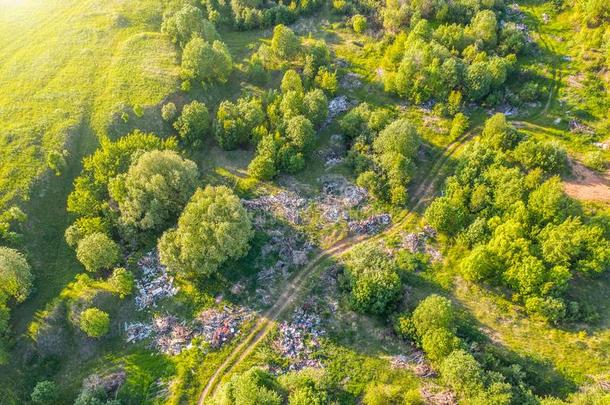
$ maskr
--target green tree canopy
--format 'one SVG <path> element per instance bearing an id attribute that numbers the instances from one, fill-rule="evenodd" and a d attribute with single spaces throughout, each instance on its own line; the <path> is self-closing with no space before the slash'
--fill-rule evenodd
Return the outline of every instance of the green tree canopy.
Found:
<path id="1" fill-rule="evenodd" d="M 220 41 L 208 42 L 199 37 L 195 37 L 188 42 L 184 49 L 182 57 L 182 76 L 186 79 L 197 79 L 206 82 L 218 81 L 222 83 L 226 82 L 232 71 L 233 67 L 233 63 L 231 55 L 228 49 L 224 43 Z"/>
<path id="2" fill-rule="evenodd" d="M 278 57 L 289 60 L 295 57 L 300 51 L 300 42 L 298 38 L 291 29 L 281 24 L 279 24 L 274 27 L 273 34 L 271 41 L 271 49 L 275 52 Z"/>
<path id="3" fill-rule="evenodd" d="M 25 300 L 29 294 L 32 286 L 32 278 L 31 269 L 24 255 L 14 249 L 0 246 L 0 301 L 2 301 L 2 295 L 5 294 L 10 297 L 13 297 L 17 302 L 21 302 Z"/>
<path id="4" fill-rule="evenodd" d="M 110 318 L 107 313 L 95 307 L 84 310 L 80 315 L 80 329 L 90 337 L 98 338 L 108 333 L 110 325 Z"/>
<path id="5" fill-rule="evenodd" d="M 117 202 L 120 213 L 119 223 L 128 230 L 136 229 L 145 230 L 160 230 L 172 222 L 184 206 L 196 188 L 198 176 L 198 170 L 195 163 L 181 157 L 174 151 L 161 151 L 155 150 L 143 154 L 130 166 L 128 171 L 112 180 L 109 187 L 111 197 Z"/>
<path id="6" fill-rule="evenodd" d="M 180 216 L 177 228 L 167 231 L 159 241 L 159 253 L 161 262 L 173 271 L 190 276 L 208 276 L 217 270 L 220 265 L 229 259 L 236 259 L 247 253 L 253 232 L 249 216 L 241 204 L 239 199 L 231 190 L 224 186 L 214 187 L 209 186 L 196 191 Z"/>
<path id="7" fill-rule="evenodd" d="M 78 260 L 82 263 L 86 270 L 92 272 L 111 268 L 116 265 L 120 258 L 120 253 L 118 245 L 106 235 L 98 232 L 89 235 L 83 238 L 78 244 L 76 252 Z"/>
<path id="8" fill-rule="evenodd" d="M 199 146 L 205 138 L 210 127 L 210 118 L 208 110 L 205 104 L 195 100 L 190 103 L 185 105 L 179 118 L 175 121 L 173 126 L 178 132 L 181 139 L 194 146 Z"/>

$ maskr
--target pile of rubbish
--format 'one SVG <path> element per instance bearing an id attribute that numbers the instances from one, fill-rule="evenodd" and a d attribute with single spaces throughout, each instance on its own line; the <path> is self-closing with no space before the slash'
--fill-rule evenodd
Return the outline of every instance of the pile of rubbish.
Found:
<path id="1" fill-rule="evenodd" d="M 320 327 L 321 322 L 319 316 L 306 311 L 302 307 L 294 312 L 291 322 L 281 322 L 279 329 L 279 336 L 274 343 L 275 347 L 280 354 L 292 360 L 288 370 L 299 370 L 306 367 L 320 367 L 321 363 L 311 357 L 320 346 L 319 338 L 325 333 Z"/>
<path id="2" fill-rule="evenodd" d="M 342 95 L 332 99 L 329 103 L 328 108 L 328 114 L 327 123 L 328 123 L 341 114 L 348 111 L 350 109 L 351 105 L 347 97 Z"/>
<path id="3" fill-rule="evenodd" d="M 435 230 L 429 225 L 423 227 L 422 232 L 403 234 L 402 241 L 402 246 L 412 253 L 424 253 L 430 256 L 433 262 L 442 260 L 442 255 L 438 249 L 437 249 L 429 242 L 435 238 L 437 234 Z"/>
<path id="4" fill-rule="evenodd" d="M 392 356 L 390 359 L 390 364 L 393 369 L 411 369 L 417 376 L 425 378 L 431 378 L 436 376 L 435 371 L 430 366 L 426 360 L 423 352 L 419 350 L 414 350 L 410 355 L 402 355 Z"/>
<path id="5" fill-rule="evenodd" d="M 358 88 L 362 86 L 362 76 L 356 73 L 351 72 L 347 72 L 342 78 L 340 82 L 340 86 L 345 89 L 354 89 Z"/>
<path id="6" fill-rule="evenodd" d="M 570 120 L 569 125 L 570 132 L 578 134 L 590 135 L 594 135 L 594 130 L 590 127 L 586 125 L 575 119 L 571 119 L 573 120 Z"/>
<path id="7" fill-rule="evenodd" d="M 296 195 L 297 194 L 285 191 L 274 195 L 269 195 L 250 200 L 242 200 L 242 203 L 245 208 L 249 210 L 258 210 L 266 212 L 274 212 L 280 214 L 291 223 L 298 225 L 302 223 L 301 212 L 307 205 L 307 200 Z"/>
<path id="8" fill-rule="evenodd" d="M 426 403 L 430 404 L 439 405 L 454 405 L 458 404 L 457 397 L 453 392 L 449 391 L 435 392 L 426 388 L 422 388 L 420 391 L 422 396 Z"/>
<path id="9" fill-rule="evenodd" d="M 135 303 L 138 310 L 142 310 L 150 306 L 155 307 L 158 300 L 176 295 L 178 291 L 178 287 L 174 286 L 174 279 L 169 274 L 165 266 L 160 263 L 156 251 L 152 251 L 142 257 L 138 262 L 138 266 L 141 272 L 141 277 L 136 280 L 136 287 L 137 293 L 135 296 Z"/>
<path id="10" fill-rule="evenodd" d="M 126 373 L 123 369 L 104 375 L 96 374 L 90 375 L 83 380 L 83 390 L 100 391 L 104 391 L 107 396 L 114 396 L 116 393 L 126 380 Z"/>
<path id="11" fill-rule="evenodd" d="M 210 309 L 202 312 L 197 318 L 197 322 L 200 326 L 197 332 L 201 334 L 206 341 L 214 348 L 220 347 L 229 341 L 239 333 L 240 327 L 244 322 L 252 318 L 253 314 L 243 307 L 229 307 L 225 306 L 222 311 L 215 309 Z"/>
<path id="12" fill-rule="evenodd" d="M 368 219 L 357 221 L 352 221 L 348 223 L 349 230 L 352 234 L 361 235 L 365 234 L 370 235 L 378 233 L 383 229 L 388 226 L 391 222 L 391 216 L 386 213 L 370 216 Z"/>
<path id="13" fill-rule="evenodd" d="M 341 219 L 345 220 L 349 220 L 349 215 L 348 210 L 358 206 L 368 199 L 368 194 L 366 189 L 357 186 L 349 182 L 342 176 L 324 176 L 319 180 L 322 184 L 322 194 L 317 200 L 317 205 L 321 212 L 323 218 L 328 222 L 336 222 Z"/>
<path id="14" fill-rule="evenodd" d="M 125 324 L 126 339 L 127 343 L 137 342 L 152 337 L 151 346 L 168 355 L 176 355 L 191 347 L 195 338 L 201 338 L 213 348 L 219 348 L 238 334 L 242 323 L 251 317 L 252 313 L 241 307 L 225 307 L 221 310 L 217 309 L 209 309 L 204 311 L 192 322 L 182 321 L 173 315 L 160 315 L 154 317 L 151 324 L 137 322 Z"/>

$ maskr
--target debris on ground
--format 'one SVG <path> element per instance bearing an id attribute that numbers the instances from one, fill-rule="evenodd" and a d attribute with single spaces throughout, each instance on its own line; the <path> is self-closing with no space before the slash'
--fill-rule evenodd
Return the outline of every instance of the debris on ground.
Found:
<path id="1" fill-rule="evenodd" d="M 338 175 L 326 175 L 317 180 L 321 183 L 321 195 L 317 199 L 317 208 L 321 211 L 322 217 L 325 221 L 333 223 L 342 220 L 349 221 L 349 216 L 348 210 L 360 205 L 368 199 L 368 193 L 365 188 L 359 187 L 348 181 L 345 177 Z"/>
<path id="2" fill-rule="evenodd" d="M 570 132 L 577 134 L 589 135 L 593 135 L 594 134 L 594 130 L 590 127 L 588 125 L 584 124 L 576 119 L 572 119 L 571 121 L 570 119 L 569 126 Z"/>
<path id="3" fill-rule="evenodd" d="M 216 308 L 205 310 L 190 323 L 173 315 L 156 315 L 150 324 L 136 322 L 125 325 L 126 337 L 127 342 L 136 342 L 152 337 L 151 346 L 168 355 L 176 355 L 191 347 L 195 338 L 201 338 L 213 348 L 217 348 L 228 342 L 239 333 L 241 325 L 254 315 L 243 307 L 230 307 L 226 306 L 221 309 Z"/>
<path id="4" fill-rule="evenodd" d="M 351 104 L 346 96 L 342 95 L 337 97 L 330 100 L 328 107 L 328 114 L 327 123 L 328 123 L 341 114 L 348 111 L 350 108 Z"/>
<path id="5" fill-rule="evenodd" d="M 420 350 L 415 350 L 408 355 L 398 355 L 390 357 L 390 364 L 393 369 L 410 369 L 415 374 L 420 377 L 427 378 L 431 378 L 436 376 L 436 372 L 431 368 L 425 357 L 424 353 Z"/>
<path id="6" fill-rule="evenodd" d="M 179 289 L 174 284 L 174 278 L 168 272 L 165 266 L 160 263 L 157 253 L 153 250 L 141 258 L 138 262 L 138 266 L 141 272 L 141 277 L 136 280 L 136 287 L 137 293 L 135 296 L 135 303 L 138 310 L 142 310 L 148 307 L 155 307 L 158 300 L 176 295 Z"/>
<path id="7" fill-rule="evenodd" d="M 320 317 L 299 307 L 294 313 L 292 318 L 289 322 L 283 321 L 279 327 L 279 336 L 274 343 L 275 347 L 280 354 L 290 359 L 291 363 L 288 370 L 299 370 L 306 367 L 321 367 L 320 362 L 312 357 L 315 352 L 320 346 L 319 338 L 324 335 L 324 331 L 320 328 Z"/>
<path id="8" fill-rule="evenodd" d="M 83 380 L 83 390 L 102 391 L 108 396 L 113 396 L 126 381 L 126 372 L 123 370 L 119 370 L 105 375 L 95 374 L 90 375 Z"/>
<path id="9" fill-rule="evenodd" d="M 423 253 L 429 255 L 433 262 L 441 261 L 443 257 L 440 251 L 430 243 L 436 236 L 436 231 L 429 225 L 425 225 L 421 232 L 409 233 L 403 233 L 402 238 L 402 247 L 413 253 Z"/>
<path id="10" fill-rule="evenodd" d="M 370 235 L 378 233 L 383 229 L 388 226 L 391 222 L 391 216 L 386 213 L 374 215 L 364 220 L 356 221 L 352 221 L 348 223 L 349 231 L 353 234 L 360 235 L 365 234 Z"/>
<path id="11" fill-rule="evenodd" d="M 458 403 L 456 395 L 452 391 L 447 391 L 435 392 L 425 387 L 420 390 L 421 394 L 426 403 L 437 405 L 455 405 Z"/>
<path id="12" fill-rule="evenodd" d="M 258 210 L 266 212 L 272 212 L 280 214 L 282 216 L 288 221 L 294 224 L 301 224 L 302 220 L 301 213 L 307 205 L 307 200 L 298 196 L 291 192 L 284 191 L 274 195 L 269 195 L 250 200 L 242 200 L 242 203 L 245 208 L 249 210 Z"/>
<path id="13" fill-rule="evenodd" d="M 358 88 L 362 86 L 362 76 L 356 73 L 350 72 L 349 72 L 344 75 L 340 81 L 340 86 L 345 89 L 354 89 Z"/>
<path id="14" fill-rule="evenodd" d="M 303 233 L 285 228 L 268 230 L 269 241 L 261 248 L 261 258 L 264 262 L 269 255 L 273 254 L 277 256 L 272 265 L 264 267 L 257 275 L 258 281 L 260 285 L 265 284 L 269 285 L 271 281 L 275 280 L 279 274 L 286 279 L 292 269 L 305 265 L 307 263 L 309 253 L 313 250 L 314 246 L 305 236 Z"/>

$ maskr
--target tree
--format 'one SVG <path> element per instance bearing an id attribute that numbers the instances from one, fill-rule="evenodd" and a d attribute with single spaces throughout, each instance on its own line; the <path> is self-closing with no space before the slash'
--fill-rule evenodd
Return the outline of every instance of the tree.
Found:
<path id="1" fill-rule="evenodd" d="M 543 142 L 539 142 L 533 139 L 528 139 L 518 144 L 514 151 L 514 156 L 525 168 L 530 169 L 540 168 L 550 174 L 563 174 L 567 168 L 568 164 L 566 151 L 561 147 L 555 143 Z"/>
<path id="2" fill-rule="evenodd" d="M 5 294 L 10 297 L 12 297 L 18 302 L 22 302 L 26 299 L 30 292 L 33 278 L 31 273 L 31 269 L 24 255 L 14 249 L 0 246 L 0 301 L 2 301 L 2 295 Z"/>
<path id="3" fill-rule="evenodd" d="M 351 303 L 355 310 L 366 313 L 379 314 L 385 313 L 401 294 L 402 286 L 394 264 L 385 253 L 376 247 L 364 246 L 366 247 L 358 247 L 350 254 L 346 269 L 346 273 L 351 289 Z"/>
<path id="4" fill-rule="evenodd" d="M 367 21 L 366 17 L 359 14 L 352 16 L 352 25 L 353 29 L 355 32 L 360 34 L 364 32 L 367 28 Z"/>
<path id="5" fill-rule="evenodd" d="M 495 47 L 497 40 L 497 22 L 495 13 L 491 10 L 481 10 L 475 15 L 467 29 L 467 35 L 470 35 L 476 42 L 481 44 L 481 47 L 487 47 L 491 48 Z"/>
<path id="6" fill-rule="evenodd" d="M 233 376 L 230 381 L 223 386 L 218 394 L 217 403 L 232 405 L 253 405 L 257 404 L 274 405 L 278 405 L 282 404 L 282 398 L 279 393 L 281 389 L 275 380 L 274 376 L 259 368 L 253 367 L 247 371 Z"/>
<path id="7" fill-rule="evenodd" d="M 135 229 L 159 231 L 172 222 L 191 196 L 197 185 L 198 174 L 197 165 L 193 162 L 183 158 L 173 151 L 161 151 L 155 150 L 143 154 L 131 165 L 126 173 L 118 176 L 112 180 L 109 186 L 110 196 L 117 202 L 120 213 L 119 223 L 128 231 Z"/>
<path id="8" fill-rule="evenodd" d="M 471 281 L 478 281 L 489 280 L 496 276 L 501 264 L 495 254 L 485 245 L 478 245 L 461 261 L 460 266 L 461 274 L 467 279 Z"/>
<path id="9" fill-rule="evenodd" d="M 313 126 L 309 120 L 303 116 L 298 116 L 291 118 L 286 124 L 286 136 L 290 142 L 303 152 L 309 152 L 314 146 L 316 139 L 316 135 Z"/>
<path id="10" fill-rule="evenodd" d="M 281 24 L 279 24 L 274 27 L 273 34 L 271 41 L 271 50 L 280 58 L 288 60 L 292 60 L 300 51 L 300 42 L 298 38 L 291 29 Z"/>
<path id="11" fill-rule="evenodd" d="M 254 138 L 253 133 L 256 127 L 264 126 L 265 116 L 261 100 L 257 98 L 239 98 L 235 104 L 227 100 L 221 102 L 217 112 L 215 126 L 214 125 L 215 136 L 219 144 L 223 149 L 230 150 L 245 144 L 249 141 Z"/>
<path id="12" fill-rule="evenodd" d="M 231 190 L 224 186 L 214 187 L 208 186 L 196 191 L 180 216 L 177 228 L 168 231 L 160 238 L 158 246 L 161 262 L 173 271 L 192 276 L 208 276 L 217 270 L 219 266 L 229 259 L 236 259 L 247 253 L 253 232 L 249 216 L 238 198 Z"/>
<path id="13" fill-rule="evenodd" d="M 392 152 L 398 153 L 408 158 L 414 157 L 420 144 L 420 138 L 415 127 L 406 119 L 400 119 L 393 122 L 380 132 L 378 136 L 373 143 L 373 148 L 377 154 L 382 154 Z"/>
<path id="14" fill-rule="evenodd" d="M 171 121 L 175 118 L 177 114 L 177 110 L 176 106 L 173 102 L 169 102 L 165 104 L 164 104 L 161 110 L 161 114 L 164 121 Z"/>
<path id="15" fill-rule="evenodd" d="M 301 78 L 297 72 L 292 69 L 290 69 L 285 72 L 281 83 L 281 87 L 282 93 L 286 93 L 289 91 L 295 91 L 299 93 L 303 93 L 303 86 Z"/>
<path id="16" fill-rule="evenodd" d="M 181 139 L 190 144 L 197 146 L 201 144 L 209 129 L 210 125 L 210 119 L 208 110 L 205 104 L 195 100 L 184 106 L 181 115 L 174 123 L 174 127 L 178 132 Z"/>
<path id="17" fill-rule="evenodd" d="M 57 385 L 53 381 L 46 380 L 42 381 L 39 381 L 34 388 L 31 394 L 31 399 L 34 404 L 41 405 L 51 405 L 57 403 L 59 396 Z"/>
<path id="18" fill-rule="evenodd" d="M 429 331 L 435 329 L 443 329 L 455 332 L 457 320 L 451 301 L 446 298 L 436 294 L 431 294 L 419 303 L 412 316 L 412 320 L 415 328 L 419 336 L 423 336 Z"/>
<path id="19" fill-rule="evenodd" d="M 483 379 L 483 371 L 480 365 L 472 355 L 463 350 L 455 350 L 445 358 L 441 365 L 440 370 L 443 380 L 456 391 L 468 397 L 473 397 L 480 393 L 484 390 Z"/>
<path id="20" fill-rule="evenodd" d="M 233 66 L 232 58 L 228 49 L 224 43 L 217 40 L 212 43 L 206 41 L 199 37 L 195 37 L 188 42 L 184 49 L 182 57 L 182 76 L 186 79 L 198 79 L 204 82 L 218 81 L 222 83 L 226 82 L 232 70 Z"/>
<path id="21" fill-rule="evenodd" d="M 169 14 L 165 16 L 162 26 L 162 31 L 170 36 L 173 42 L 178 43 L 182 48 L 190 40 L 194 37 L 200 37 L 205 40 L 211 42 L 220 38 L 213 24 L 205 19 L 200 9 L 190 4 L 185 4 L 182 8 L 173 15 Z"/>
<path id="22" fill-rule="evenodd" d="M 486 121 L 481 135 L 483 142 L 492 147 L 493 148 L 504 150 L 512 149 L 519 142 L 519 134 L 512 125 L 508 123 L 504 114 L 500 113 L 497 113 Z"/>
<path id="23" fill-rule="evenodd" d="M 77 219 L 74 223 L 67 228 L 64 234 L 66 242 L 70 247 L 75 248 L 83 238 L 94 233 L 102 233 L 106 234 L 109 233 L 110 229 L 109 225 L 106 220 L 100 217 L 82 217 Z"/>
<path id="24" fill-rule="evenodd" d="M 336 73 L 336 71 L 334 72 L 329 71 L 326 67 L 319 68 L 319 70 L 315 78 L 315 82 L 318 87 L 323 90 L 330 95 L 334 95 L 338 88 L 338 83 Z"/>
<path id="25" fill-rule="evenodd" d="M 468 128 L 469 123 L 468 122 L 468 118 L 462 113 L 457 113 L 454 117 L 452 121 L 450 132 L 450 139 L 457 139 L 465 133 Z"/>
<path id="26" fill-rule="evenodd" d="M 133 290 L 134 286 L 134 278 L 133 274 L 124 268 L 120 267 L 119 268 L 115 268 L 111 276 L 108 280 L 108 282 L 113 292 L 117 293 L 121 297 L 119 298 L 124 298 L 125 296 L 130 295 Z"/>
<path id="27" fill-rule="evenodd" d="M 553 177 L 543 183 L 536 189 L 530 193 L 528 201 L 528 208 L 538 222 L 553 222 L 557 223 L 562 221 L 567 217 L 574 212 L 573 204 L 569 197 L 564 193 L 561 181 L 559 177 Z"/>
<path id="28" fill-rule="evenodd" d="M 94 233 L 83 238 L 78 244 L 76 253 L 78 259 L 83 265 L 87 271 L 92 272 L 111 268 L 116 265 L 120 258 L 120 253 L 118 245 L 106 235 L 102 233 Z"/>
<path id="29" fill-rule="evenodd" d="M 439 362 L 449 355 L 450 353 L 459 348 L 461 343 L 459 338 L 450 330 L 443 328 L 433 328 L 426 331 L 421 339 L 422 348 L 430 360 L 434 362 Z"/>
<path id="30" fill-rule="evenodd" d="M 454 202 L 448 196 L 444 196 L 435 199 L 428 207 L 425 212 L 425 219 L 430 225 L 439 231 L 453 236 L 458 234 L 467 224 L 468 214 L 466 207 L 460 202 Z"/>
<path id="31" fill-rule="evenodd" d="M 90 337 L 98 338 L 105 335 L 109 332 L 110 322 L 110 318 L 107 313 L 97 308 L 93 307 L 85 310 L 80 314 L 80 329 Z"/>
<path id="32" fill-rule="evenodd" d="M 321 126 L 327 118 L 328 114 L 328 101 L 323 91 L 319 89 L 313 89 L 305 94 L 303 99 L 304 111 L 305 116 L 317 127 Z"/>

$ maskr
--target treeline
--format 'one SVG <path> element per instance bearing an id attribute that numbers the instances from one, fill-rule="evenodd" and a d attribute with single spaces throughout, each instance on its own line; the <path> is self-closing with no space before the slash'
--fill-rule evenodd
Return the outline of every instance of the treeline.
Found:
<path id="1" fill-rule="evenodd" d="M 293 0 L 288 2 L 268 0 L 203 0 L 199 1 L 191 0 L 174 0 L 168 4 L 164 17 L 167 22 L 180 9 L 186 7 L 196 7 L 201 11 L 202 17 L 219 27 L 223 27 L 240 31 L 272 27 L 279 24 L 291 24 L 301 15 L 308 14 L 320 8 L 323 3 L 321 0 Z M 180 16 L 173 22 L 163 25 L 171 30 L 174 25 L 189 25 L 195 21 Z"/>
<path id="2" fill-rule="evenodd" d="M 480 140 L 471 145 L 461 158 L 455 175 L 448 179 L 443 196 L 436 199 L 427 209 L 424 217 L 435 228 L 451 236 L 466 252 L 459 266 L 459 273 L 468 280 L 508 288 L 514 299 L 524 304 L 527 311 L 552 322 L 566 320 L 591 320 L 591 311 L 574 301 L 566 301 L 564 297 L 573 278 L 594 277 L 607 271 L 610 266 L 610 225 L 605 217 L 587 215 L 577 203 L 564 194 L 558 175 L 566 170 L 567 160 L 565 152 L 555 145 L 543 143 L 525 137 L 509 124 L 501 113 L 486 121 Z"/>

